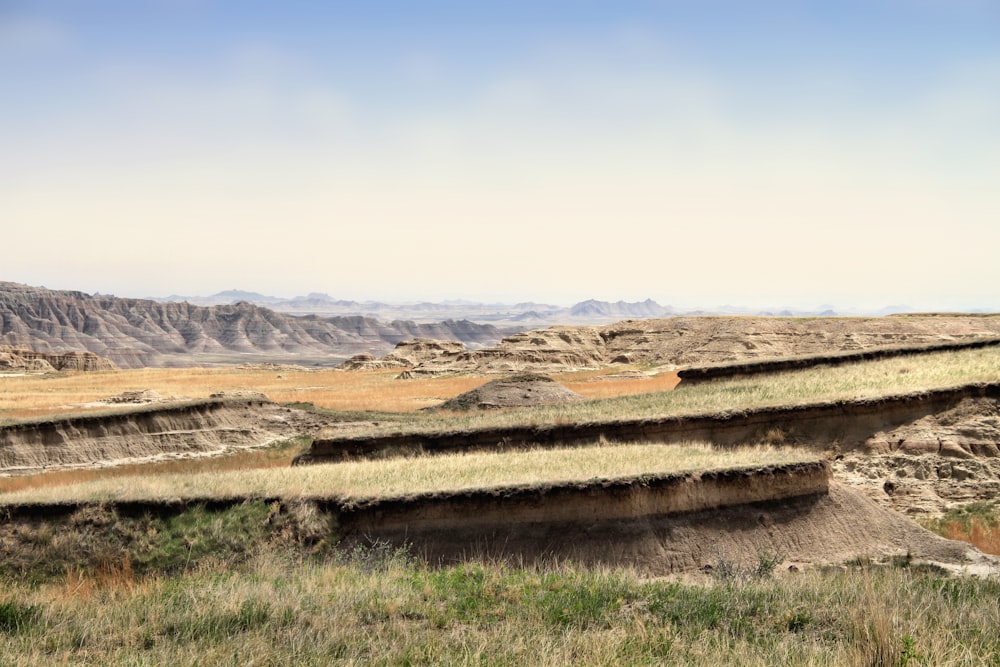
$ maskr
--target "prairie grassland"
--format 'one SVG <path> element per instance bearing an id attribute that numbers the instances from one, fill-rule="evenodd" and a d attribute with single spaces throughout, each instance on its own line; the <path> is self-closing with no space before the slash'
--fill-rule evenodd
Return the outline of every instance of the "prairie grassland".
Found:
<path id="1" fill-rule="evenodd" d="M 128 391 L 153 390 L 166 397 L 206 398 L 215 392 L 249 390 L 263 392 L 274 401 L 284 403 L 310 403 L 329 410 L 358 411 L 410 412 L 435 405 L 484 384 L 492 378 L 467 376 L 397 380 L 398 370 L 347 372 L 331 370 L 289 370 L 230 368 L 190 368 L 186 369 L 144 369 L 89 373 L 0 377 L 0 421 L 55 415 L 81 411 L 80 405 L 93 402 Z M 613 371 L 566 373 L 555 378 L 590 399 L 672 389 L 679 381 L 672 371 L 648 378 L 618 378 L 602 381 L 596 379 Z"/>
<path id="2" fill-rule="evenodd" d="M 79 405 L 129 391 L 152 389 L 165 396 L 204 398 L 218 391 L 258 390 L 280 403 L 309 403 L 328 410 L 412 413 L 415 424 L 425 424 L 429 430 L 530 424 L 612 420 L 747 409 L 760 406 L 867 397 L 959 385 L 970 382 L 1000 382 L 1000 348 L 991 348 L 925 355 L 795 371 L 759 377 L 720 381 L 669 391 L 679 382 L 672 371 L 651 377 L 598 379 L 620 373 L 621 369 L 554 375 L 555 380 L 590 399 L 604 399 L 563 406 L 499 411 L 460 416 L 446 415 L 429 418 L 415 411 L 435 405 L 490 381 L 490 377 L 466 376 L 396 380 L 397 371 L 346 372 L 331 370 L 287 370 L 231 368 L 155 369 L 0 378 L 0 422 L 78 412 Z"/>
<path id="3" fill-rule="evenodd" d="M 405 412 L 436 404 L 485 382 L 484 378 L 448 378 L 421 380 L 417 383 L 393 380 L 399 371 L 345 372 L 327 369 L 314 371 L 226 368 L 189 368 L 185 369 L 147 369 L 0 378 L 0 417 L 10 419 L 52 415 L 81 410 L 78 406 L 129 391 L 151 389 L 166 397 L 208 398 L 214 392 L 250 390 L 263 392 L 276 402 L 303 402 L 334 410 L 372 410 Z"/>
<path id="4" fill-rule="evenodd" d="M 855 363 L 836 367 L 824 367 L 706 383 L 685 387 L 682 382 L 675 391 L 637 394 L 569 404 L 463 414 L 439 413 L 411 422 L 384 423 L 376 427 L 361 427 L 355 434 L 386 434 L 408 432 L 430 432 L 484 428 L 498 428 L 529 425 L 589 423 L 633 419 L 653 419 L 673 416 L 738 411 L 767 406 L 781 406 L 817 402 L 866 398 L 962 385 L 967 383 L 1000 381 L 1000 349 L 988 348 Z"/>
<path id="5" fill-rule="evenodd" d="M 817 455 L 799 450 L 787 450 L 759 447 L 719 451 L 707 445 L 608 444 L 604 446 L 425 456 L 292 467 L 224 471 L 121 475 L 57 487 L 27 488 L 0 494 L 0 504 L 159 499 L 172 498 L 320 497 L 360 500 L 499 487 L 528 486 L 561 482 L 619 478 L 793 463 L 815 460 Z"/>
<path id="6" fill-rule="evenodd" d="M 95 574 L 77 572 L 38 586 L 7 580 L 0 603 L 0 655 L 21 666 L 61 664 L 125 665 L 146 664 L 195 665 L 606 665 L 669 664 L 700 665 L 985 665 L 999 662 L 1000 584 L 995 580 L 941 577 L 931 572 L 903 567 L 813 571 L 773 578 L 766 570 L 758 577 L 697 586 L 668 580 L 643 581 L 627 571 L 585 571 L 564 563 L 536 569 L 478 562 L 434 569 L 379 546 L 319 562 L 295 560 L 269 549 L 242 566 L 210 561 L 171 577 L 137 577 L 126 565 Z"/>
<path id="7" fill-rule="evenodd" d="M 554 374 L 552 378 L 569 389 L 589 399 L 599 399 L 646 393 L 665 392 L 673 389 L 681 382 L 674 371 L 665 371 L 643 377 L 624 376 L 617 372 L 611 373 L 607 371 Z"/>

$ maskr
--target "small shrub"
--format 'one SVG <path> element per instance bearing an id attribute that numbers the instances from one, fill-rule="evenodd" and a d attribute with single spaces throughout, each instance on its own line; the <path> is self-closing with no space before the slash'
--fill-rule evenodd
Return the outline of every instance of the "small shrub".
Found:
<path id="1" fill-rule="evenodd" d="M 782 446 L 786 444 L 787 436 L 785 432 L 780 428 L 775 427 L 771 428 L 758 439 L 758 445 L 764 445 L 778 447 Z"/>
<path id="2" fill-rule="evenodd" d="M 9 600 L 0 604 L 0 632 L 8 634 L 15 634 L 27 631 L 36 625 L 41 610 L 36 605 L 25 605 L 13 600 Z"/>
<path id="3" fill-rule="evenodd" d="M 353 546 L 349 552 L 343 554 L 342 560 L 349 564 L 357 567 L 364 572 L 386 572 L 394 566 L 399 566 L 403 567 L 415 564 L 417 559 L 412 555 L 410 545 L 406 544 L 398 546 L 386 540 L 378 539 L 370 540 L 366 543 L 360 543 Z"/>
<path id="4" fill-rule="evenodd" d="M 768 552 L 759 552 L 756 563 L 745 566 L 739 565 L 720 556 L 716 563 L 710 570 L 711 577 L 718 582 L 728 584 L 744 584 L 754 581 L 759 581 L 771 578 L 778 565 L 782 562 L 783 558 L 776 554 Z"/>

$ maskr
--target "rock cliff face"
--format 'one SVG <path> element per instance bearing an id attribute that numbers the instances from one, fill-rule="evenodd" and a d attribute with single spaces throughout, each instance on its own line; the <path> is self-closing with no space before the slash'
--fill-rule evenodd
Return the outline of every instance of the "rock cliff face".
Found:
<path id="1" fill-rule="evenodd" d="M 363 352 L 385 354 L 400 340 L 418 337 L 455 339 L 474 346 L 496 343 L 504 333 L 494 327 L 461 320 L 422 325 L 407 321 L 384 322 L 367 317 L 292 317 L 243 302 L 226 306 L 202 307 L 184 303 L 162 303 L 149 300 L 94 296 L 74 291 L 56 291 L 0 281 L 0 343 L 48 353 L 88 351 L 107 358 L 121 367 L 162 366 L 186 366 L 209 362 L 231 362 L 259 358 L 336 363 L 349 356 Z"/>
<path id="2" fill-rule="evenodd" d="M 92 371 L 113 370 L 117 367 L 109 360 L 89 352 L 46 353 L 0 345 L 0 370 L 51 371 L 69 370 L 82 371 Z"/>

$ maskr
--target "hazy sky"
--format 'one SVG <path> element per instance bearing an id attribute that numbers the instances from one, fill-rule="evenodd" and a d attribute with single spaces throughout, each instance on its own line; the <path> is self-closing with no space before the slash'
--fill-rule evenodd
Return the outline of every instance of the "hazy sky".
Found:
<path id="1" fill-rule="evenodd" d="M 655 299 L 663 304 L 874 307 L 900 303 L 922 308 L 1000 307 L 1000 2 L 993 0 L 614 1 L 560 0 L 341 2 L 169 0 L 0 2 L 0 280 L 130 296 L 212 293 L 232 287 L 288 297 L 317 290 L 340 298 L 396 301 L 459 298 L 568 304 L 585 299 Z"/>

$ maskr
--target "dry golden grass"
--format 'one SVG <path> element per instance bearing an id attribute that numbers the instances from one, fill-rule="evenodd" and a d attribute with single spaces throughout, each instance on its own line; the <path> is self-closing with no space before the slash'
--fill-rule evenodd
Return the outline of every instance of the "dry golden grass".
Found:
<path id="1" fill-rule="evenodd" d="M 333 410 L 362 411 L 411 412 L 438 404 L 488 382 L 492 378 L 467 376 L 397 380 L 398 370 L 347 372 L 331 370 L 288 370 L 229 368 L 191 368 L 187 369 L 144 369 L 91 373 L 67 373 L 39 376 L 0 377 L 0 421 L 49 416 L 81 411 L 80 405 L 117 395 L 127 391 L 153 390 L 166 397 L 206 398 L 214 392 L 248 390 L 263 392 L 275 402 L 302 402 Z M 608 374 L 612 371 L 560 375 L 556 379 L 589 399 L 671 389 L 677 383 L 676 374 L 669 373 L 648 379 L 644 378 L 591 381 L 594 377 Z"/>
<path id="2" fill-rule="evenodd" d="M 717 414 L 766 407 L 777 407 L 836 401 L 864 399 L 960 386 L 971 383 L 1000 382 L 1000 348 L 987 348 L 854 363 L 832 368 L 821 367 L 711 382 L 685 387 L 682 382 L 676 391 L 628 394 L 605 399 L 507 410 L 480 411 L 468 413 L 439 413 L 407 422 L 384 422 L 376 426 L 360 425 L 354 431 L 340 430 L 342 436 L 369 436 L 405 433 L 423 433 L 493 428 L 608 422 L 639 419 L 659 419 L 684 415 Z"/>
<path id="3" fill-rule="evenodd" d="M 151 389 L 165 396 L 206 398 L 214 392 L 250 390 L 263 392 L 277 402 L 310 402 L 322 407 L 340 410 L 361 410 L 412 411 L 447 399 L 452 391 L 459 393 L 486 381 L 480 378 L 450 378 L 446 380 L 424 380 L 417 384 L 393 380 L 397 372 L 387 371 L 353 373 L 330 370 L 308 371 L 226 368 L 192 368 L 188 369 L 141 369 L 94 373 L 68 373 L 51 376 L 31 376 L 0 378 L 0 415 L 8 419 L 54 415 L 78 409 L 80 405 L 131 391 Z"/>
<path id="4" fill-rule="evenodd" d="M 646 393 L 669 391 L 675 388 L 680 382 L 676 372 L 670 371 L 643 377 L 626 377 L 616 373 L 610 374 L 606 371 L 599 372 L 584 372 L 554 375 L 553 379 L 562 384 L 569 389 L 589 399 L 598 399 Z"/>
<path id="5" fill-rule="evenodd" d="M 610 479 L 793 463 L 816 460 L 815 453 L 760 447 L 718 450 L 706 445 L 608 444 L 597 446 L 490 453 L 471 453 L 292 467 L 215 472 L 123 475 L 66 486 L 26 489 L 0 495 L 0 504 L 162 499 L 166 498 L 325 497 L 359 500 L 500 487 L 524 486 L 599 479 Z"/>

